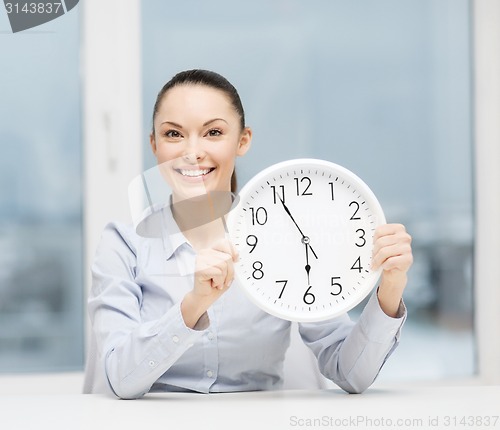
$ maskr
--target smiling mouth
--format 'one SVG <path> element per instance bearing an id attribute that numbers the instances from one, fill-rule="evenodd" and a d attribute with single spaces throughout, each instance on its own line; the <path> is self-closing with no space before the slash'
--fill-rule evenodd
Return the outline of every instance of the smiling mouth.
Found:
<path id="1" fill-rule="evenodd" d="M 197 177 L 201 177 L 205 176 L 215 170 L 215 168 L 208 168 L 206 169 L 175 169 L 175 171 L 179 173 L 183 176 L 195 178 Z"/>

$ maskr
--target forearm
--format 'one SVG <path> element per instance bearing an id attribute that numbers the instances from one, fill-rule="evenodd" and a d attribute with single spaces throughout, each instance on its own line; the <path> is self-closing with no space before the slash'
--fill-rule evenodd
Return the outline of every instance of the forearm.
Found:
<path id="1" fill-rule="evenodd" d="M 382 276 L 381 282 L 377 293 L 380 307 L 386 315 L 395 318 L 397 317 L 399 311 L 404 289 L 407 283 L 407 278 L 406 273 L 402 273 L 396 276 Z"/>
<path id="2" fill-rule="evenodd" d="M 310 347 L 318 359 L 318 364 L 322 374 L 348 392 L 353 393 L 361 393 L 372 384 L 387 359 L 398 344 L 400 328 L 404 321 L 406 313 L 402 305 L 402 318 L 391 318 L 382 311 L 378 302 L 376 292 L 370 298 L 357 323 L 347 320 L 341 322 L 339 318 L 329 322 L 299 325 L 304 342 Z"/>
<path id="3" fill-rule="evenodd" d="M 123 398 L 138 398 L 146 393 L 162 374 L 166 372 L 193 343 L 201 334 L 186 327 L 183 322 L 178 305 L 171 308 L 163 318 L 157 320 L 139 324 L 134 328 L 127 329 L 125 325 L 113 324 L 106 336 L 96 336 L 100 345 L 105 373 L 104 377 L 109 381 L 110 387 L 116 396 Z"/>
<path id="4" fill-rule="evenodd" d="M 359 393 L 367 389 L 374 381 L 388 358 L 397 346 L 399 341 L 399 331 L 405 319 L 404 305 L 401 318 L 389 317 L 380 306 L 380 301 L 374 293 L 362 313 L 359 320 L 345 340 L 339 352 L 339 386 L 349 392 Z M 400 301 L 394 315 L 400 315 Z"/>
<path id="5" fill-rule="evenodd" d="M 407 273 L 413 262 L 411 243 L 411 237 L 406 231 L 405 227 L 400 224 L 385 224 L 377 228 L 374 237 L 374 242 L 372 264 L 372 270 L 383 269 L 382 277 L 378 292 L 379 305 L 385 314 L 393 318 L 397 316 L 403 293 L 407 283 Z"/>
<path id="6" fill-rule="evenodd" d="M 213 300 L 204 299 L 197 296 L 192 292 L 187 293 L 183 300 L 181 304 L 181 312 L 184 322 L 186 326 L 192 329 L 200 329 L 198 326 L 202 324 L 202 329 L 206 328 L 203 323 L 205 321 L 200 320 L 206 313 L 208 309 L 211 305 Z"/>

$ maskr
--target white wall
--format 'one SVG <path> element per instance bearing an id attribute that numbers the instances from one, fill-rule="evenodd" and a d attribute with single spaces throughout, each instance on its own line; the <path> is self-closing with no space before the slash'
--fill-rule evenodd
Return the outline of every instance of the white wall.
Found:
<path id="1" fill-rule="evenodd" d="M 473 4 L 474 46 L 475 139 L 476 197 L 476 244 L 475 267 L 476 333 L 479 353 L 478 360 L 480 378 L 487 383 L 500 384 L 500 245 L 500 62 L 500 0 L 475 0 Z"/>

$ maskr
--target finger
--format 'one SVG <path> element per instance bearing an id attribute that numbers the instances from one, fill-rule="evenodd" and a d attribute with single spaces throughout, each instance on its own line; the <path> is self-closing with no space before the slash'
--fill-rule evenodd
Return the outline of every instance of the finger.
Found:
<path id="1" fill-rule="evenodd" d="M 212 278 L 211 283 L 212 288 L 220 290 L 223 290 L 225 286 L 225 277 L 223 276 L 216 276 Z"/>
<path id="2" fill-rule="evenodd" d="M 226 239 L 221 239 L 214 244 L 211 248 L 205 249 L 199 252 L 197 266 L 202 271 L 204 271 L 203 276 L 214 275 L 211 279 L 211 287 L 221 289 L 229 287 L 234 279 L 234 270 L 233 261 L 239 257 L 236 249 L 232 243 Z M 210 267 L 218 268 L 216 270 L 208 269 Z"/>
<path id="3" fill-rule="evenodd" d="M 197 271 L 195 275 L 196 275 L 200 281 L 204 283 L 208 283 L 212 287 L 216 288 L 221 285 L 222 280 L 224 279 L 224 275 L 223 271 L 219 266 L 212 265 Z"/>
<path id="4" fill-rule="evenodd" d="M 408 243 L 404 243 L 398 242 L 398 243 L 380 248 L 374 255 L 372 259 L 372 269 L 375 270 L 380 267 L 387 271 L 389 267 L 392 268 L 391 264 L 386 264 L 387 261 L 393 258 L 398 257 L 402 257 L 410 259 L 412 258 L 412 254 L 411 247 Z M 402 271 L 406 267 L 401 266 Z"/>
<path id="5" fill-rule="evenodd" d="M 411 244 L 411 236 L 405 232 L 399 232 L 389 235 L 381 236 L 374 240 L 372 253 L 375 254 L 380 250 L 386 247 L 395 246 L 402 244 Z"/>
<path id="6" fill-rule="evenodd" d="M 209 282 L 211 287 L 214 288 L 220 289 L 224 288 L 226 275 L 227 269 L 226 271 L 225 263 L 221 261 L 215 263 L 212 261 L 210 266 L 208 267 L 200 273 L 200 278 L 205 280 Z"/>
<path id="7" fill-rule="evenodd" d="M 228 254 L 233 261 L 237 261 L 239 257 L 238 251 L 237 250 L 235 246 L 227 239 L 222 239 L 215 243 L 213 247 L 214 250 Z"/>
<path id="8" fill-rule="evenodd" d="M 392 256 L 387 259 L 383 262 L 381 266 L 384 271 L 389 271 L 398 270 L 404 272 L 408 271 L 412 263 L 413 259 L 411 254 L 401 254 L 403 255 Z"/>
<path id="9" fill-rule="evenodd" d="M 236 247 L 230 242 L 229 241 L 232 251 L 232 253 L 233 261 L 236 262 L 239 260 L 239 253 Z"/>
<path id="10" fill-rule="evenodd" d="M 397 224 L 393 223 L 394 224 L 384 224 L 377 227 L 374 234 L 374 238 L 373 240 L 375 241 L 380 238 L 386 236 L 388 236 L 400 233 L 406 233 L 406 230 L 405 226 L 401 224 Z"/>
<path id="11" fill-rule="evenodd" d="M 390 224 L 381 226 L 377 229 L 373 240 L 373 244 L 372 255 L 374 256 L 378 254 L 381 250 L 387 247 L 396 246 L 400 244 L 411 246 L 412 239 L 403 226 L 399 224 Z"/>
<path id="12" fill-rule="evenodd" d="M 225 282 L 225 286 L 226 288 L 230 286 L 234 280 L 234 275 L 235 277 L 234 271 L 234 267 L 233 260 L 231 260 L 227 262 L 227 270 Z"/>
<path id="13" fill-rule="evenodd" d="M 232 257 L 231 255 L 225 252 L 218 251 L 212 250 L 212 262 L 220 271 L 216 278 L 213 279 L 213 286 L 219 289 L 229 287 L 232 282 L 234 277 L 234 273 Z"/>
<path id="14" fill-rule="evenodd" d="M 226 261 L 231 257 L 227 254 L 212 250 L 205 250 L 200 252 L 197 259 L 195 269 L 195 275 L 199 280 L 204 282 L 213 280 L 216 286 L 221 284 L 221 279 L 224 280 L 226 275 L 227 269 Z"/>

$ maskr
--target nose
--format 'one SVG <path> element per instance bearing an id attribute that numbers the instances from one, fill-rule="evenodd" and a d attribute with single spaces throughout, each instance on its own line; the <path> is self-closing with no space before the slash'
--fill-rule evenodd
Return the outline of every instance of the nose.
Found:
<path id="1" fill-rule="evenodd" d="M 201 160 L 205 157 L 205 151 L 201 142 L 196 139 L 189 139 L 186 143 L 183 153 L 183 159 L 187 162 L 191 164 L 195 164 Z"/>

